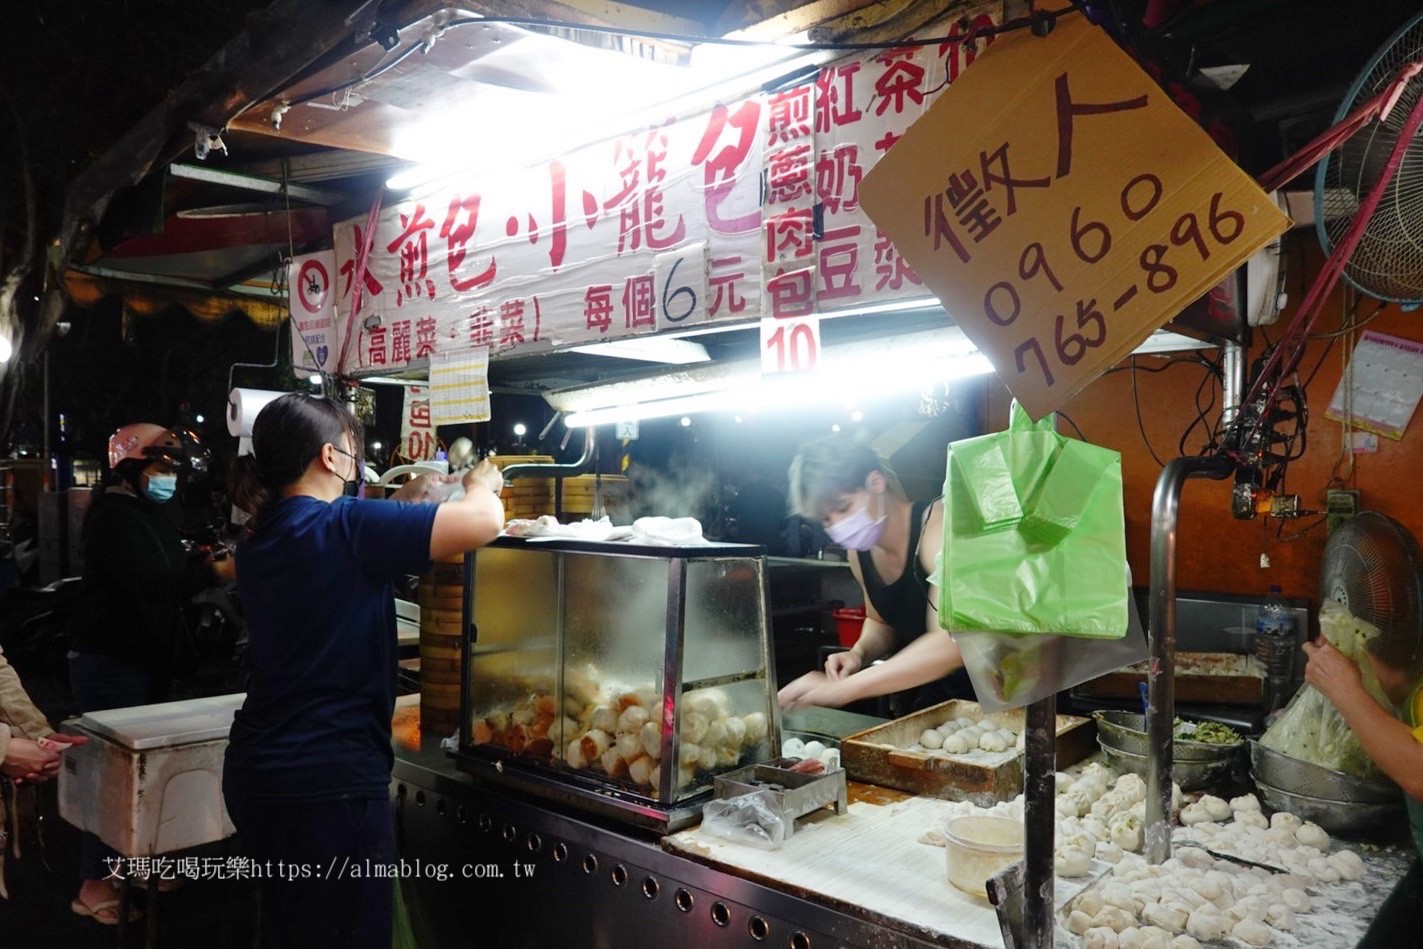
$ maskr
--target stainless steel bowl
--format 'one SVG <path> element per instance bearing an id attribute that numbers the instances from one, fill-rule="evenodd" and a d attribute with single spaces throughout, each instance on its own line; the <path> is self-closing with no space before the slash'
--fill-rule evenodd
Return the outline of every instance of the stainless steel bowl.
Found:
<path id="1" fill-rule="evenodd" d="M 1172 765 L 1172 780 L 1185 791 L 1201 790 L 1230 783 L 1235 774 L 1237 759 L 1233 753 L 1229 756 L 1212 760 L 1198 761 L 1175 759 Z M 1148 764 L 1147 756 L 1127 752 L 1101 741 L 1099 735 L 1099 744 L 1109 764 L 1118 770 L 1132 772 L 1145 777 Z"/>
<path id="2" fill-rule="evenodd" d="M 1282 792 L 1343 804 L 1398 804 L 1401 789 L 1390 782 L 1365 780 L 1285 755 L 1263 746 L 1256 741 L 1250 741 L 1252 773 L 1259 782 Z"/>
<path id="3" fill-rule="evenodd" d="M 1104 749 L 1111 747 L 1129 754 L 1143 757 L 1149 754 L 1149 744 L 1145 730 L 1144 715 L 1118 710 L 1098 710 L 1092 713 L 1097 722 L 1099 742 Z M 1243 741 L 1227 744 L 1198 742 L 1176 738 L 1173 742 L 1173 761 L 1189 761 L 1207 763 L 1233 758 L 1243 747 Z"/>
<path id="4" fill-rule="evenodd" d="M 1305 820 L 1312 821 L 1331 833 L 1347 835 L 1383 835 L 1403 820 L 1403 801 L 1396 797 L 1392 803 L 1367 803 L 1338 801 L 1298 794 L 1272 786 L 1260 780 L 1259 775 L 1253 775 L 1264 804 L 1275 811 L 1287 811 Z"/>

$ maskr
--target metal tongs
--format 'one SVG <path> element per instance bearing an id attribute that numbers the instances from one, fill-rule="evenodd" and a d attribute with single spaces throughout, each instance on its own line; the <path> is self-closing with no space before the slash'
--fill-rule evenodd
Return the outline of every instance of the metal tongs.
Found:
<path id="1" fill-rule="evenodd" d="M 1286 869 L 1256 862 L 1231 854 L 1214 850 L 1195 840 L 1181 838 L 1173 840 L 1173 846 L 1190 846 L 1201 850 L 1216 858 L 1244 866 L 1263 869 L 1276 874 L 1287 874 L 1291 872 Z"/>

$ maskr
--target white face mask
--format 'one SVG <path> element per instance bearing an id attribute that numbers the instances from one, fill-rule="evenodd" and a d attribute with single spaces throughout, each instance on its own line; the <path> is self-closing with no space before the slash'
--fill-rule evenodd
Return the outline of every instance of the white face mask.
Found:
<path id="1" fill-rule="evenodd" d="M 870 517 L 869 510 L 869 502 L 842 519 L 825 527 L 826 534 L 832 541 L 848 550 L 863 551 L 870 550 L 880 541 L 887 525 L 887 516 L 882 493 L 878 497 L 881 514 L 877 520 Z"/>

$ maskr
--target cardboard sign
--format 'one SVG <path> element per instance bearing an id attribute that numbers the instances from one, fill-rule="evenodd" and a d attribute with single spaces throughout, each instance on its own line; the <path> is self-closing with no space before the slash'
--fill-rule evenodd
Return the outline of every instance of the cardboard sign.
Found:
<path id="1" fill-rule="evenodd" d="M 1004 36 L 952 85 L 863 180 L 860 203 L 942 302 L 951 317 L 989 358 L 1006 386 L 1035 419 L 1054 410 L 1290 225 L 1275 205 L 1109 37 L 1078 14 L 1061 18 L 1046 39 L 1021 30 Z"/>

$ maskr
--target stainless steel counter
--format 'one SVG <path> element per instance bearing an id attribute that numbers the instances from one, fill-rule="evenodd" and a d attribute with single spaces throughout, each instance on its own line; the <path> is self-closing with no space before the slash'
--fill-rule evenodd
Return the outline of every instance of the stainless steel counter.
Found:
<path id="1" fill-rule="evenodd" d="M 662 851 L 655 837 L 641 837 L 583 814 L 562 811 L 550 804 L 515 798 L 456 771 L 443 753 L 427 747 L 419 752 L 398 751 L 392 787 L 399 845 L 407 876 L 420 875 L 405 891 L 414 895 L 412 913 L 431 946 L 530 947 L 564 949 L 646 947 L 738 947 L 761 944 L 798 949 L 859 946 L 886 949 L 977 945 L 970 942 L 928 942 Z"/>

